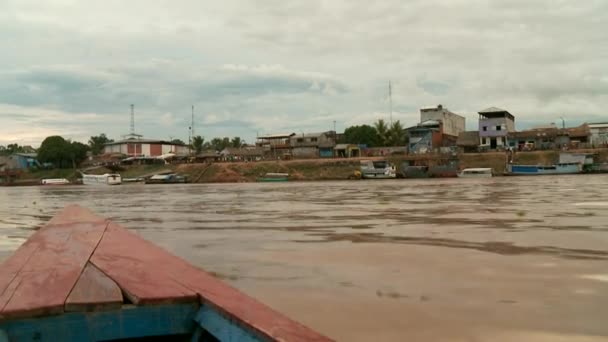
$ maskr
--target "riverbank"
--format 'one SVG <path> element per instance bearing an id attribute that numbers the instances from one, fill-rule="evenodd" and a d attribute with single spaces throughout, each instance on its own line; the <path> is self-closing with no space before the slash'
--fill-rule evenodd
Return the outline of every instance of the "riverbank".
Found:
<path id="1" fill-rule="evenodd" d="M 148 177 L 158 173 L 174 172 L 188 177 L 190 183 L 234 183 L 253 182 L 267 173 L 288 173 L 290 181 L 346 180 L 358 169 L 361 160 L 383 159 L 381 156 L 370 158 L 328 159 L 288 160 L 249 162 L 231 162 L 166 165 L 140 165 L 126 166 L 119 172 L 123 178 Z M 506 167 L 506 154 L 502 152 L 470 153 L 458 155 L 460 168 L 490 167 L 500 176 Z M 40 180 L 47 178 L 66 178 L 72 181 L 76 180 L 79 176 L 77 172 L 71 169 L 65 170 L 43 170 L 23 173 L 16 185 L 33 185 L 40 184 Z M 533 151 L 515 153 L 515 164 L 549 165 L 555 163 L 559 158 L 559 151 Z M 404 161 L 413 159 L 422 160 L 437 160 L 436 156 L 392 156 L 387 159 L 397 166 L 398 172 Z M 598 162 L 608 162 L 608 149 L 597 149 L 595 150 L 579 150 L 570 152 L 585 153 L 594 153 L 598 155 Z M 86 172 L 96 174 L 101 174 L 114 171 L 102 167 Z"/>

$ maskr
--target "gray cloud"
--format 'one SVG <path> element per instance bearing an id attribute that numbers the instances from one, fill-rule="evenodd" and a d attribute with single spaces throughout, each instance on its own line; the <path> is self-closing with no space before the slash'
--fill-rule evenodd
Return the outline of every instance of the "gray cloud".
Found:
<path id="1" fill-rule="evenodd" d="M 136 104 L 137 129 L 149 137 L 187 136 L 191 104 L 196 105 L 197 131 L 207 137 L 239 135 L 251 141 L 257 132 L 325 130 L 331 128 L 336 119 L 338 128 L 388 117 L 387 82 L 393 80 L 394 117 L 408 126 L 416 123 L 418 107 L 441 103 L 468 118 L 468 126 L 474 127 L 475 111 L 494 105 L 508 109 L 516 115 L 518 127 L 557 120 L 563 116 L 571 123 L 605 119 L 605 108 L 608 101 L 608 35 L 604 26 L 608 19 L 608 2 L 601 0 L 579 2 L 566 0 L 508 1 L 457 0 L 364 2 L 358 1 L 313 1 L 276 0 L 251 3 L 240 1 L 182 1 L 178 5 L 165 1 L 106 1 L 102 3 L 22 1 L 5 1 L 0 4 L 0 39 L 3 43 L 0 76 L 0 145 L 15 140 L 36 144 L 51 132 L 81 139 L 103 132 L 115 137 L 128 131 L 129 104 Z"/>

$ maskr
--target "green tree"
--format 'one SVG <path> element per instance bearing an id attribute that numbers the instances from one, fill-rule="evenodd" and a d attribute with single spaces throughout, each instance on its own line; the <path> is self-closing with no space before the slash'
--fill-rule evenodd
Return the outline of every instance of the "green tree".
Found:
<path id="1" fill-rule="evenodd" d="M 230 145 L 235 148 L 240 148 L 244 145 L 244 141 L 239 137 L 233 137 L 233 139 L 231 141 Z"/>
<path id="2" fill-rule="evenodd" d="M 73 169 L 75 168 L 86 159 L 87 153 L 89 150 L 89 146 L 85 144 L 76 141 L 70 142 L 68 140 L 69 146 L 69 157 L 71 161 Z"/>
<path id="3" fill-rule="evenodd" d="M 181 139 L 179 139 L 175 138 L 177 139 L 173 139 L 172 138 L 171 143 L 176 144 L 186 145 L 185 144 Z"/>
<path id="4" fill-rule="evenodd" d="M 60 136 L 50 136 L 44 139 L 38 151 L 37 158 L 41 163 L 52 163 L 56 167 L 60 168 L 69 167 L 69 163 L 72 159 L 72 153 L 71 144 L 62 137 Z"/>
<path id="5" fill-rule="evenodd" d="M 378 140 L 377 133 L 374 127 L 367 125 L 363 125 L 359 126 L 352 126 L 345 129 L 344 134 L 343 143 L 364 144 L 369 147 L 373 147 L 378 146 Z"/>
<path id="6" fill-rule="evenodd" d="M 393 122 L 390 126 L 387 132 L 387 137 L 386 144 L 389 146 L 401 146 L 405 145 L 406 140 L 406 136 L 405 131 L 401 124 L 399 120 Z"/>
<path id="7" fill-rule="evenodd" d="M 378 146 L 386 146 L 388 137 L 388 131 L 389 129 L 387 125 L 383 119 L 378 119 L 378 121 L 374 123 L 374 127 L 376 131 L 377 134 L 377 138 Z"/>
<path id="8" fill-rule="evenodd" d="M 98 155 L 102 153 L 104 148 L 105 144 L 113 142 L 113 140 L 108 138 L 104 133 L 103 133 L 98 136 L 91 136 L 88 142 L 91 151 L 94 156 Z"/>
<path id="9" fill-rule="evenodd" d="M 203 148 L 204 144 L 205 143 L 204 138 L 199 135 L 192 137 L 192 144 L 194 151 L 195 149 L 196 154 L 200 154 Z"/>

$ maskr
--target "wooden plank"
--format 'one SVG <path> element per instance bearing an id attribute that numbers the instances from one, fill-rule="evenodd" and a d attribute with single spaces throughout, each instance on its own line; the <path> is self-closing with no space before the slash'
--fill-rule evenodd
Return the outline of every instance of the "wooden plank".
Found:
<path id="1" fill-rule="evenodd" d="M 70 206 L 60 213 L 48 224 L 31 236 L 27 243 L 16 252 L 8 263 L 7 269 L 12 270 L 14 275 L 2 293 L 2 297 L 5 302 L 0 312 L 0 319 L 5 318 L 26 317 L 63 312 L 64 302 L 75 284 L 88 260 L 104 233 L 107 223 L 87 210 L 76 206 Z M 0 274 L 5 273 L 4 264 L 0 269 Z M 75 222 L 83 218 L 87 222 Z M 27 256 L 27 261 L 20 260 Z M 16 271 L 16 264 L 20 266 Z M 20 253 L 21 248 L 25 251 Z"/>
<path id="2" fill-rule="evenodd" d="M 104 235 L 90 260 L 99 269 L 117 283 L 123 291 L 125 296 L 135 304 L 171 303 L 186 302 L 197 302 L 198 298 L 196 292 L 185 287 L 169 276 L 171 264 L 167 262 L 169 254 L 163 250 L 147 242 L 134 234 L 115 224 L 110 222 Z"/>
<path id="3" fill-rule="evenodd" d="M 38 248 L 40 244 L 40 239 L 34 238 L 29 239 L 12 254 L 5 262 L 0 265 L 0 311 L 5 306 L 12 295 L 18 283 L 13 281 L 18 273 Z M 61 212 L 56 215 L 44 226 L 40 229 L 42 230 L 51 225 L 79 222 L 102 222 L 105 220 L 97 216 L 93 213 L 76 205 L 68 205 Z M 9 285 L 13 288 L 8 289 Z M 36 232 L 32 237 L 36 236 Z"/>
<path id="4" fill-rule="evenodd" d="M 104 274 L 93 265 L 88 263 L 68 297 L 65 303 L 65 311 L 96 311 L 118 309 L 122 306 L 123 298 L 121 290 L 115 282 Z"/>
<path id="5" fill-rule="evenodd" d="M 37 318 L 13 320 L 0 322 L 0 331 L 4 331 L 9 341 L 24 341 L 53 342 L 57 341 L 72 342 L 121 340 L 140 337 L 190 334 L 194 332 L 196 325 L 194 317 L 199 307 L 196 303 L 180 304 L 144 306 L 139 307 L 135 306 L 121 310 L 86 312 L 71 312 L 59 315 Z M 174 340 L 169 337 L 162 340 Z"/>
<path id="6" fill-rule="evenodd" d="M 235 321 L 242 326 L 253 330 L 269 340 L 284 341 L 331 341 L 328 338 L 281 314 L 230 286 L 206 272 L 191 265 L 182 259 L 170 254 L 161 248 L 116 225 L 111 223 L 98 247 L 91 258 L 91 262 L 115 281 L 124 292 L 133 298 L 134 302 L 141 303 L 189 298 L 194 294 L 200 296 L 203 304 L 212 306 L 229 319 Z"/>

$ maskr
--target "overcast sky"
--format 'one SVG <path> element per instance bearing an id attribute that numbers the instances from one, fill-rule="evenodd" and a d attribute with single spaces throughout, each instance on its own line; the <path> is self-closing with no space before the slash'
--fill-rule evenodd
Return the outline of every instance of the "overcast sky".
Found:
<path id="1" fill-rule="evenodd" d="M 393 82 L 393 117 L 408 127 L 419 122 L 418 108 L 439 103 L 466 117 L 469 129 L 475 127 L 478 111 L 491 106 L 503 107 L 515 115 L 517 129 L 564 120 L 569 125 L 608 119 L 608 0 L 563 1 L 559 0 L 410 0 L 356 1 L 352 0 L 170 1 L 78 1 L 1 0 L 0 13 L 0 144 L 14 143 L 38 145 L 46 136 L 55 134 L 86 142 L 89 136 L 104 133 L 115 139 L 129 132 L 129 104 L 135 104 L 136 131 L 149 138 L 187 138 L 192 104 L 195 108 L 195 132 L 207 138 L 237 135 L 252 143 L 256 134 L 331 131 L 335 119 L 338 132 L 351 125 L 369 123 L 379 118 L 389 119 L 388 80 Z"/>

